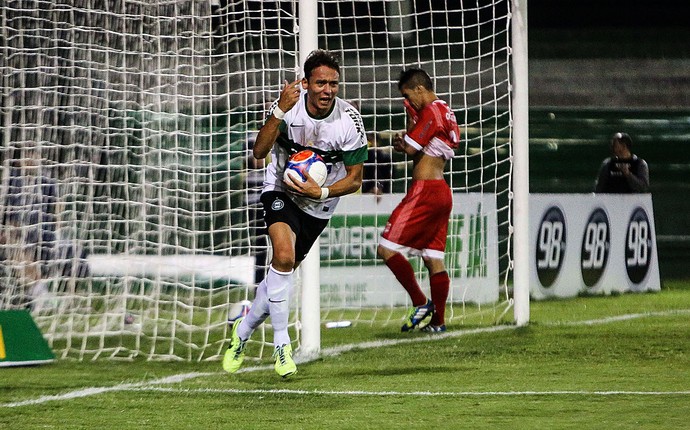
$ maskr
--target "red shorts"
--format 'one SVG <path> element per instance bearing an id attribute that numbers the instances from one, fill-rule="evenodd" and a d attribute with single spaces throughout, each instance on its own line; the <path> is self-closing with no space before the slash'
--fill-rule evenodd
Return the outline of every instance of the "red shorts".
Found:
<path id="1" fill-rule="evenodd" d="M 381 245 L 392 250 L 406 251 L 412 254 L 429 256 L 435 258 L 442 258 L 445 251 L 449 218 L 452 210 L 452 193 L 445 180 L 422 180 L 413 182 L 406 195 L 392 213 L 382 235 Z"/>

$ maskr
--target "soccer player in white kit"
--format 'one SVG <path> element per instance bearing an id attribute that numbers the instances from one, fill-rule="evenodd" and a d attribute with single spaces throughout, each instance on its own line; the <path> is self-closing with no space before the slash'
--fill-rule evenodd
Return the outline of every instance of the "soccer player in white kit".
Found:
<path id="1" fill-rule="evenodd" d="M 274 369 L 281 377 L 288 377 L 297 371 L 292 355 L 292 349 L 288 330 L 289 306 L 288 302 L 293 285 L 293 273 L 327 224 L 337 205 L 340 196 L 356 192 L 361 187 L 364 162 L 367 158 L 367 142 L 361 115 L 353 106 L 338 97 L 340 67 L 336 56 L 329 51 L 317 50 L 309 55 L 304 64 L 304 78 L 290 83 L 285 82 L 279 99 L 274 102 L 253 146 L 253 154 L 256 159 L 263 159 L 271 152 L 271 162 L 268 167 L 261 197 L 273 253 L 269 269 L 265 279 L 259 284 L 251 310 L 246 317 L 237 319 L 233 325 L 230 343 L 223 360 L 223 369 L 232 374 L 239 369 L 243 360 L 247 341 L 255 330 L 270 316 L 274 332 Z M 309 176 L 306 182 L 284 182 L 283 175 L 289 155 L 308 148 L 322 156 L 328 168 L 328 175 L 322 188 Z"/>

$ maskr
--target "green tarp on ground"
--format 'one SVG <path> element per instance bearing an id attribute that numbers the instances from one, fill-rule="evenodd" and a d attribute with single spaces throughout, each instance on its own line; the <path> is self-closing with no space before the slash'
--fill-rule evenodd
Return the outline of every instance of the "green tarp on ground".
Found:
<path id="1" fill-rule="evenodd" d="M 48 363 L 54 361 L 55 357 L 32 318 L 30 312 L 23 310 L 6 310 L 0 312 L 0 367 L 34 365 Z"/>

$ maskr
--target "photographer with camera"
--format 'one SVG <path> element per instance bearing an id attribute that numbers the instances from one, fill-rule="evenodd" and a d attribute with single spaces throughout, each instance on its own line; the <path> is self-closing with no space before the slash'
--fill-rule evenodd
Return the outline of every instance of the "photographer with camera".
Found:
<path id="1" fill-rule="evenodd" d="M 611 157 L 606 158 L 601 165 L 596 183 L 595 190 L 596 193 L 645 193 L 649 192 L 649 169 L 646 161 L 631 152 L 632 140 L 627 133 L 618 132 L 614 134 L 611 140 Z"/>

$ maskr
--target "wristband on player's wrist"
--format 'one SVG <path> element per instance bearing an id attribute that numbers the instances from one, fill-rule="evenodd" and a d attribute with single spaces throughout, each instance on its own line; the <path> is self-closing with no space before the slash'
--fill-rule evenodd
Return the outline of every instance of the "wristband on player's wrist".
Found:
<path id="1" fill-rule="evenodd" d="M 325 187 L 324 187 L 322 188 L 321 189 L 321 193 L 320 200 L 324 200 L 328 198 L 330 192 L 329 188 Z"/>
<path id="2" fill-rule="evenodd" d="M 285 114 L 285 112 L 281 110 L 279 106 L 277 105 L 276 105 L 273 111 L 273 117 L 274 115 L 277 119 L 281 120 L 284 118 Z"/>

